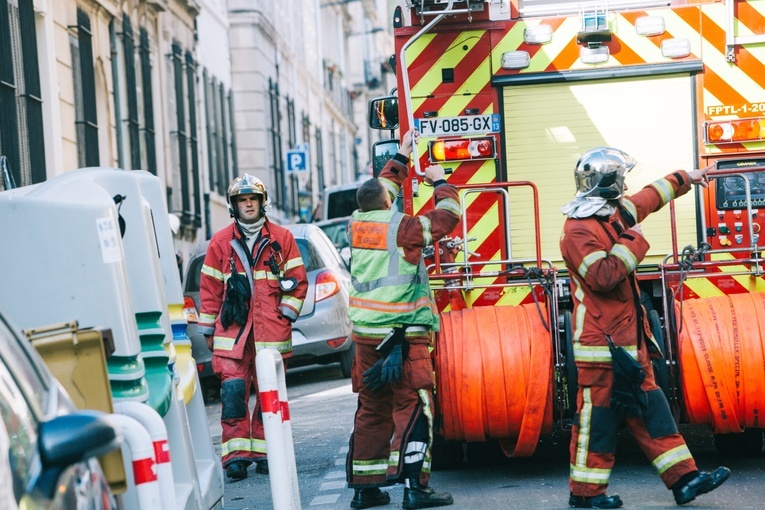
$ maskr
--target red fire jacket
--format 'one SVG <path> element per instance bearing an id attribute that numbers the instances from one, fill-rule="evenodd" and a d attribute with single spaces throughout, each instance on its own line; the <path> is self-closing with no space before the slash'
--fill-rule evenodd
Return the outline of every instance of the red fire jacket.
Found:
<path id="1" fill-rule="evenodd" d="M 215 233 L 210 242 L 203 265 L 200 286 L 201 307 L 198 328 L 203 335 L 214 335 L 214 354 L 218 356 L 241 359 L 244 343 L 251 333 L 254 338 L 256 352 L 265 347 L 275 348 L 287 359 L 292 353 L 292 323 L 298 317 L 307 293 L 308 285 L 304 263 L 294 238 L 288 230 L 266 220 L 261 232 L 261 238 L 254 244 L 252 256 L 254 265 L 250 268 L 243 245 L 237 240 L 242 236 L 233 223 Z M 221 324 L 219 318 L 226 291 L 226 281 L 230 276 L 232 258 L 237 272 L 246 274 L 251 286 L 251 297 L 247 324 L 242 325 L 234 323 L 225 329 Z M 294 278 L 299 282 L 296 287 L 288 292 L 283 292 L 279 285 L 279 277 Z M 270 263 L 272 256 L 278 265 L 279 275 L 273 274 Z"/>
<path id="2" fill-rule="evenodd" d="M 574 302 L 574 353 L 581 385 L 591 385 L 590 377 L 602 377 L 602 370 L 587 371 L 590 369 L 611 369 L 611 358 L 606 335 L 610 335 L 616 345 L 624 346 L 636 359 L 638 334 L 651 343 L 650 329 L 645 318 L 642 325 L 637 324 L 638 297 L 635 270 L 648 251 L 650 245 L 644 237 L 631 230 L 619 209 L 608 218 L 589 217 L 584 219 L 566 219 L 560 243 L 560 248 L 571 278 L 571 289 Z M 639 223 L 673 199 L 689 192 L 692 182 L 687 172 L 679 170 L 652 183 L 636 193 L 622 199 L 622 207 Z"/>

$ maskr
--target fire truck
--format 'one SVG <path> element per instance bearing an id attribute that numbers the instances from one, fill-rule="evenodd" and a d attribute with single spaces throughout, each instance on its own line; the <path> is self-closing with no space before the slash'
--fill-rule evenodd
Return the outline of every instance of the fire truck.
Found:
<path id="1" fill-rule="evenodd" d="M 393 11 L 397 89 L 389 96 L 369 101 L 369 126 L 376 129 L 417 128 L 421 135 L 412 157 L 411 177 L 403 187 L 403 210 L 415 216 L 433 208 L 432 189 L 423 181 L 424 167 L 438 163 L 447 169 L 449 183 L 459 187 L 463 221 L 447 242 L 436 247 L 429 278 L 442 319 L 434 350 L 437 400 L 435 465 L 462 462 L 462 444 L 472 445 L 497 444 L 507 456 L 531 456 L 541 438 L 570 427 L 576 408 L 576 370 L 573 359 L 574 325 L 568 275 L 558 248 L 564 217 L 559 208 L 575 196 L 573 171 L 580 154 L 596 146 L 615 146 L 636 158 L 641 165 L 626 178 L 633 191 L 675 170 L 711 167 L 709 188 L 698 188 L 649 217 L 641 226 L 652 248 L 637 270 L 642 302 L 665 359 L 654 362 L 655 375 L 679 423 L 709 426 L 719 451 L 762 451 L 765 403 L 765 263 L 759 237 L 765 218 L 765 6 L 764 0 L 618 0 L 592 3 L 561 0 L 411 0 Z M 376 143 L 372 154 L 391 153 L 389 140 Z"/>

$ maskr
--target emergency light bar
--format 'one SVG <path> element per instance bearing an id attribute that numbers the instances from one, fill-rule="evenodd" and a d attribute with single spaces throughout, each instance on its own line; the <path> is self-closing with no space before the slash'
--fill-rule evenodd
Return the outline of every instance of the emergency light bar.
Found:
<path id="1" fill-rule="evenodd" d="M 481 137 L 446 140 L 433 140 L 428 143 L 428 149 L 429 161 L 432 163 L 438 163 L 446 161 L 458 161 L 488 159 L 494 158 L 495 154 L 494 137 Z"/>
<path id="2" fill-rule="evenodd" d="M 765 140 L 765 118 L 749 118 L 736 120 L 709 122 L 705 123 L 705 142 L 711 144 L 718 144 L 748 142 Z"/>

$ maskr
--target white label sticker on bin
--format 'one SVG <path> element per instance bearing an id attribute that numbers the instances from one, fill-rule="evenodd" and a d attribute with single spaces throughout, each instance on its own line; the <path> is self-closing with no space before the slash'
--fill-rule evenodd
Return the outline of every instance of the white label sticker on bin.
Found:
<path id="1" fill-rule="evenodd" d="M 102 256 L 104 263 L 111 263 L 118 262 L 122 260 L 118 230 L 113 219 L 108 217 L 96 220 Z"/>

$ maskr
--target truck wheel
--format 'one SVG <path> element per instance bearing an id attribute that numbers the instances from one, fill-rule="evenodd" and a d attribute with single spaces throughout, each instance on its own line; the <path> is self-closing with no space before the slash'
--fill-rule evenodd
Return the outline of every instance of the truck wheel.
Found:
<path id="1" fill-rule="evenodd" d="M 500 464 L 507 458 L 503 452 L 497 441 L 491 440 L 484 442 L 480 442 L 468 443 L 466 449 L 466 456 L 469 463 L 474 466 L 488 466 Z"/>
<path id="2" fill-rule="evenodd" d="M 569 412 L 568 419 L 572 419 L 576 411 L 576 399 L 578 388 L 578 378 L 573 349 L 573 317 L 571 311 L 564 311 L 561 317 L 561 323 L 560 333 L 562 337 L 561 342 L 565 356 L 565 369 L 566 383 L 567 401 Z"/>
<path id="3" fill-rule="evenodd" d="M 342 376 L 345 378 L 351 377 L 352 366 L 355 355 L 355 344 L 356 343 L 352 342 L 351 347 L 347 350 L 343 352 L 339 355 L 339 358 Z"/>
<path id="4" fill-rule="evenodd" d="M 436 435 L 432 448 L 431 447 L 432 467 L 435 470 L 449 470 L 458 469 L 463 465 L 464 456 L 463 443 L 460 441 L 446 441 L 441 435 Z"/>
<path id="5" fill-rule="evenodd" d="M 668 401 L 670 396 L 669 393 L 670 375 L 666 357 L 666 345 L 663 330 L 661 326 L 661 321 L 658 312 L 653 308 L 648 314 L 649 323 L 652 334 L 661 351 L 663 358 L 652 361 L 656 383 L 663 391 Z"/>
<path id="6" fill-rule="evenodd" d="M 722 434 L 715 434 L 714 437 L 715 446 L 720 454 L 736 457 L 758 457 L 762 455 L 763 443 L 763 429 L 747 428 L 742 433 Z"/>

